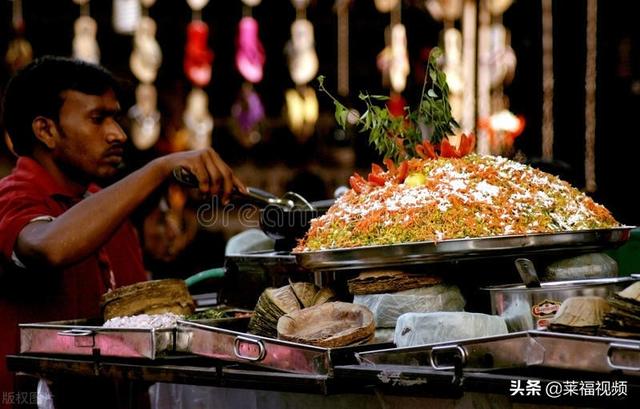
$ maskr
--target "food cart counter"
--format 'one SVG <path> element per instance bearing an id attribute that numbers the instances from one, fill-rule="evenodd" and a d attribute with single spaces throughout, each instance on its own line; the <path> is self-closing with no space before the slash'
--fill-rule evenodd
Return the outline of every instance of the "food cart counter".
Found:
<path id="1" fill-rule="evenodd" d="M 547 368 L 522 368 L 481 372 L 467 372 L 458 367 L 451 370 L 437 370 L 423 366 L 386 365 L 382 367 L 357 365 L 336 366 L 332 375 L 286 373 L 195 356 L 172 356 L 154 360 L 142 359 L 137 360 L 112 358 L 98 356 L 66 357 L 29 354 L 7 356 L 7 364 L 11 370 L 50 379 L 82 377 L 99 377 L 126 381 L 130 388 L 150 387 L 151 406 L 158 409 L 171 408 L 208 407 L 223 408 L 252 407 L 354 408 L 445 407 L 450 408 L 475 407 L 531 408 L 564 405 L 599 407 L 633 407 L 640 399 L 640 377 L 614 373 L 607 374 Z"/>

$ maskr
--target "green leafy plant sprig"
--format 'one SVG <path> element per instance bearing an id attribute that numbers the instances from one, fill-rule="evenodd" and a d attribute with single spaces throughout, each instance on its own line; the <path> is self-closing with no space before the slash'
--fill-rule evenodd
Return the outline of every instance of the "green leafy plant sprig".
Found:
<path id="1" fill-rule="evenodd" d="M 390 97 L 382 95 L 371 95 L 361 92 L 358 97 L 366 104 L 366 111 L 356 119 L 355 125 L 359 127 L 359 132 L 369 132 L 369 142 L 384 158 L 390 158 L 397 163 L 409 158 L 419 156 L 416 148 L 426 141 L 435 146 L 439 144 L 447 135 L 451 135 L 459 126 L 451 114 L 451 107 L 448 100 L 449 92 L 445 74 L 438 66 L 437 61 L 442 55 L 440 48 L 434 48 L 429 55 L 427 71 L 422 90 L 419 106 L 413 111 L 409 105 L 404 107 L 404 116 L 393 116 L 386 105 L 379 106 L 378 103 L 387 101 Z M 335 118 L 338 125 L 344 129 L 348 126 L 348 117 L 351 111 L 334 97 L 324 86 L 324 76 L 318 76 L 319 90 L 325 93 L 333 100 L 335 107 Z"/>

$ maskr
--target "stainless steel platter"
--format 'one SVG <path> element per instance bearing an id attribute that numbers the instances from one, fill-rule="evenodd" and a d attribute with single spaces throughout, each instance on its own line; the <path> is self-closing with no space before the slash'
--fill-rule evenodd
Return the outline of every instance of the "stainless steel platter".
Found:
<path id="1" fill-rule="evenodd" d="M 155 359 L 161 353 L 173 351 L 175 347 L 175 330 L 171 328 L 164 329 L 118 328 L 105 328 L 89 320 L 71 320 L 44 323 L 20 324 L 20 353 L 35 353 L 77 355 L 94 355 L 98 354 L 103 356 L 118 357 Z"/>
<path id="2" fill-rule="evenodd" d="M 542 367 L 604 373 L 621 372 L 627 375 L 640 376 L 640 340 L 569 334 L 546 331 L 524 331 L 504 335 L 438 343 L 426 345 L 355 353 L 360 365 L 377 367 L 394 366 L 415 366 L 426 367 L 437 370 L 451 370 L 458 364 L 464 371 L 484 371 L 498 369 L 525 367 Z"/>
<path id="3" fill-rule="evenodd" d="M 544 359 L 541 366 L 565 369 L 574 369 L 604 373 L 620 371 L 627 375 L 640 376 L 640 340 L 572 334 L 568 334 L 546 331 L 529 331 L 530 336 L 544 349 Z"/>
<path id="4" fill-rule="evenodd" d="M 393 344 L 371 344 L 332 348 L 319 347 L 265 337 L 188 321 L 178 321 L 177 342 L 177 350 L 181 352 L 187 352 L 226 361 L 238 362 L 293 373 L 323 375 L 332 375 L 333 365 L 356 364 L 355 352 L 390 347 Z"/>
<path id="5" fill-rule="evenodd" d="M 416 346 L 395 348 L 357 353 L 356 356 L 361 365 L 376 366 L 382 365 L 427 367 L 438 370 L 450 370 L 459 365 L 466 370 L 472 370 L 476 371 L 503 368 L 523 367 L 530 365 L 543 363 L 544 352 L 539 344 L 532 339 L 526 331 L 522 331 L 505 335 L 493 336 Z"/>
<path id="6" fill-rule="evenodd" d="M 463 260 L 502 257 L 520 257 L 534 254 L 573 251 L 596 251 L 619 246 L 627 241 L 634 226 L 622 226 L 617 228 L 594 230 L 581 230 L 575 231 L 475 238 L 417 242 L 377 246 L 371 246 L 313 251 L 296 254 L 297 261 L 302 267 L 315 271 L 334 271 L 377 268 L 413 264 L 422 264 Z"/>

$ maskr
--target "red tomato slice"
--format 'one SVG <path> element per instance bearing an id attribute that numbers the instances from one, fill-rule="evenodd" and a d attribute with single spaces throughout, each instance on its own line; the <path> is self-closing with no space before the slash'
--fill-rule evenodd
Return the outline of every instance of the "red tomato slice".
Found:
<path id="1" fill-rule="evenodd" d="M 396 168 L 395 164 L 391 158 L 385 158 L 383 161 L 388 171 L 392 172 L 390 173 L 395 173 L 396 169 Z"/>
<path id="2" fill-rule="evenodd" d="M 449 141 L 446 138 L 441 141 L 440 148 L 440 153 L 441 157 L 450 158 L 457 158 L 461 157 L 460 152 L 459 152 L 451 145 Z"/>
<path id="3" fill-rule="evenodd" d="M 380 186 L 384 186 L 385 182 L 386 182 L 384 178 L 382 176 L 372 173 L 368 174 L 368 179 L 367 179 L 370 184 Z"/>
<path id="4" fill-rule="evenodd" d="M 395 181 L 399 184 L 403 182 L 405 182 L 404 181 L 408 175 L 409 169 L 409 165 L 407 161 L 403 161 L 400 165 L 398 169 L 398 173 L 397 173 Z"/>
<path id="5" fill-rule="evenodd" d="M 351 187 L 355 192 L 359 194 L 362 193 L 365 188 L 367 183 L 362 176 L 357 173 L 355 173 L 349 178 L 349 182 Z"/>
<path id="6" fill-rule="evenodd" d="M 371 166 L 371 173 L 375 175 L 379 175 L 382 173 L 384 173 L 384 169 L 379 165 L 375 163 L 372 163 Z"/>
<path id="7" fill-rule="evenodd" d="M 462 134 L 459 148 L 459 152 L 461 156 L 464 156 L 472 152 L 473 152 L 475 144 L 475 135 L 473 134 L 468 135 L 466 134 Z"/>
<path id="8" fill-rule="evenodd" d="M 439 156 L 436 153 L 435 148 L 431 143 L 427 141 L 423 141 L 422 145 L 425 156 L 426 154 L 426 158 L 435 159 Z"/>

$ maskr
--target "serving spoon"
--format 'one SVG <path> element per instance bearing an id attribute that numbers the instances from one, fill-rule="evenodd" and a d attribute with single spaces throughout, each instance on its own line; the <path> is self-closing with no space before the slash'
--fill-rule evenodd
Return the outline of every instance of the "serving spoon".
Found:
<path id="1" fill-rule="evenodd" d="M 269 205 L 274 205 L 289 209 L 306 209 L 315 210 L 314 206 L 299 194 L 290 191 L 285 193 L 282 197 L 278 197 L 270 193 L 255 187 L 247 187 L 245 193 L 235 188 L 233 188 L 231 200 L 251 203 L 261 207 Z M 196 188 L 200 185 L 196 176 L 186 168 L 179 166 L 173 169 L 172 174 L 173 178 L 180 183 L 191 188 Z"/>

